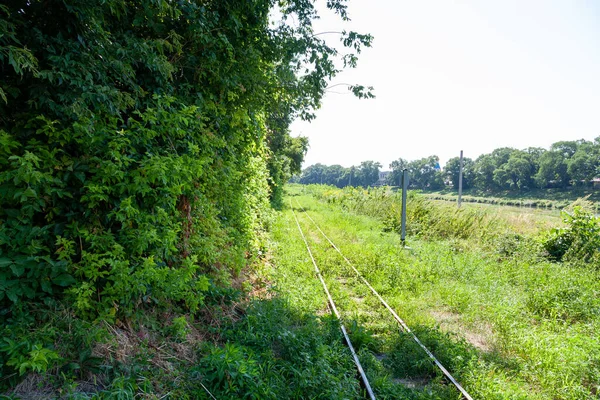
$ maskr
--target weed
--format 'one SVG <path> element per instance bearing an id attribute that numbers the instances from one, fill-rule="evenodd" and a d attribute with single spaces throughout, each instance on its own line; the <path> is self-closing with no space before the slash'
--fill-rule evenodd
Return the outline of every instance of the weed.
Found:
<path id="1" fill-rule="evenodd" d="M 600 280 L 596 269 L 581 261 L 551 262 L 540 256 L 540 241 L 533 236 L 538 229 L 523 229 L 523 223 L 535 227 L 537 219 L 526 220 L 501 215 L 502 207 L 495 207 L 493 216 L 481 210 L 456 212 L 443 205 L 415 197 L 409 200 L 408 250 L 402 250 L 396 231 L 397 198 L 384 190 L 338 190 L 320 187 L 300 187 L 296 197 L 342 251 L 410 326 L 458 378 L 474 398 L 497 399 L 596 399 L 598 391 L 595 382 L 600 381 L 600 346 L 596 338 L 600 323 Z M 368 375 L 374 379 L 377 393 L 386 396 L 401 389 L 403 398 L 429 398 L 417 387 L 408 391 L 406 385 L 424 384 L 426 390 L 441 398 L 447 398 L 439 376 L 429 360 L 409 338 L 390 333 L 381 322 L 379 312 L 364 312 L 355 319 L 366 331 L 372 331 L 376 346 L 361 347 L 361 358 Z M 333 285 L 332 291 L 344 307 L 351 307 L 350 297 Z M 590 218 L 583 218 L 577 229 L 581 228 L 581 237 L 594 232 Z M 317 259 L 329 258 L 326 246 L 313 243 Z M 335 275 L 344 271 L 336 263 L 327 261 L 323 264 Z M 487 345 L 481 346 L 469 332 L 483 332 Z M 354 298 L 364 298 L 358 288 Z M 365 297 L 361 302 L 372 306 Z M 397 376 L 396 382 L 385 377 Z M 304 229 L 309 229 L 309 223 L 303 223 Z M 378 354 L 370 353 L 376 347 Z"/>

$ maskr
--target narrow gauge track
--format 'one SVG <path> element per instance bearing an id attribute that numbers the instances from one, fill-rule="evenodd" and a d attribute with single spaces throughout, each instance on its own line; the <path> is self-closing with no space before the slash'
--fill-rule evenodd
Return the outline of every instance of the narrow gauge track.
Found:
<path id="1" fill-rule="evenodd" d="M 296 199 L 299 208 L 308 218 L 321 235 L 328 243 L 328 247 L 333 248 L 344 260 L 354 273 L 356 278 L 361 281 L 393 317 L 399 326 L 401 330 L 410 335 L 413 339 L 443 374 L 456 388 L 464 399 L 469 400 L 473 400 L 469 394 L 433 354 L 419 339 L 409 327 L 398 315 L 372 286 L 366 279 L 323 231 L 320 227 Z M 345 328 L 340 315 L 334 302 L 327 285 L 318 267 L 301 225 L 290 201 L 290 206 L 299 230 L 316 271 L 326 293 L 331 307 L 335 315 L 340 322 L 342 331 L 353 356 L 355 363 L 371 399 L 375 398 L 369 383 Z"/>
<path id="2" fill-rule="evenodd" d="M 336 306 L 314 258 L 312 252 L 301 227 L 293 207 L 291 207 L 296 223 L 302 238 L 306 246 L 314 268 L 328 298 L 328 304 L 330 309 L 339 321 L 342 332 L 347 345 L 351 352 L 354 361 L 370 399 L 375 400 L 376 398 L 366 375 L 346 330 Z"/>

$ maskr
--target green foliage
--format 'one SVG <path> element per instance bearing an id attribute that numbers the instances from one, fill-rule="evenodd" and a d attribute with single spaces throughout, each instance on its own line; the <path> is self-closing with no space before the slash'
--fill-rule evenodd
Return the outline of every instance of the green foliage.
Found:
<path id="1" fill-rule="evenodd" d="M 393 349 L 386 361 L 389 368 L 394 371 L 395 376 L 402 377 L 424 377 L 435 378 L 440 372 L 433 362 L 416 342 L 410 334 L 401 332 L 393 344 Z M 425 327 L 416 327 L 413 331 L 425 346 L 431 350 L 445 367 L 452 371 L 459 371 L 467 367 L 467 365 L 476 355 L 473 348 L 466 343 L 447 333 L 443 333 L 438 330 Z"/>
<path id="2" fill-rule="evenodd" d="M 517 150 L 512 150 L 507 160 L 496 168 L 493 174 L 495 183 L 501 188 L 507 188 L 520 189 L 531 188 L 533 184 L 533 180 L 532 176 L 536 172 L 529 156 L 526 152 Z"/>
<path id="3" fill-rule="evenodd" d="M 410 187 L 414 188 L 436 190 L 440 189 L 444 187 L 444 183 L 439 163 L 439 159 L 436 155 L 409 162 L 407 168 L 409 172 L 409 183 Z"/>
<path id="4" fill-rule="evenodd" d="M 321 164 L 317 164 L 310 166 L 304 170 L 298 180 L 299 183 L 306 184 L 320 184 L 333 185 L 341 188 L 347 186 L 360 186 L 367 187 L 375 185 L 379 179 L 379 171 L 381 167 L 380 163 L 372 161 L 364 161 L 358 166 L 353 166 L 349 168 L 345 168 L 339 165 L 326 166 Z"/>
<path id="5" fill-rule="evenodd" d="M 253 399 L 264 398 L 269 394 L 264 392 L 265 386 L 261 381 L 260 372 L 256 360 L 250 351 L 235 345 L 226 344 L 224 348 L 212 348 L 209 354 L 202 359 L 200 363 L 199 370 L 203 371 L 203 380 L 214 390 L 219 394 L 228 398 L 249 398 Z"/>
<path id="6" fill-rule="evenodd" d="M 158 331 L 183 347 L 194 333 L 193 320 L 204 313 L 204 300 L 211 302 L 219 291 L 232 298 L 231 279 L 265 256 L 267 244 L 266 230 L 273 219 L 270 205 L 281 206 L 282 184 L 299 171 L 308 146 L 307 138 L 291 138 L 288 127 L 295 118 L 313 119 L 331 80 L 342 71 L 338 65 L 354 68 L 362 48 L 371 46 L 372 36 L 344 30 L 339 47 L 329 46 L 312 28 L 318 16 L 314 3 L 302 0 L 279 2 L 271 0 L 158 2 L 150 0 L 88 2 L 76 0 L 4 2 L 0 7 L 0 334 L 4 341 L 0 350 L 1 391 L 14 387 L 27 372 L 44 372 L 57 365 L 47 384 L 75 395 L 78 380 L 102 372 L 106 380 L 94 398 L 120 399 L 154 395 L 152 391 L 174 386 L 184 372 L 169 370 L 156 384 L 147 353 L 152 338 L 132 341 L 138 352 L 122 366 L 96 356 L 97 328 L 108 326 L 130 327 L 154 312 L 172 316 L 170 325 Z M 332 0 L 325 5 L 343 20 L 349 19 L 345 0 Z M 373 98 L 372 88 L 354 84 L 348 88 L 359 98 Z M 195 398 L 183 386 L 183 397 Z M 90 338 L 82 338 L 85 325 Z"/>
<path id="7" fill-rule="evenodd" d="M 171 326 L 171 331 L 175 337 L 181 340 L 185 338 L 190 331 L 187 320 L 184 316 L 180 316 L 182 317 L 177 317 L 172 319 Z"/>
<path id="8" fill-rule="evenodd" d="M 463 182 L 463 189 L 475 188 L 484 193 L 506 191 L 521 194 L 536 188 L 546 189 L 559 188 L 575 192 L 577 187 L 591 188 L 593 180 L 600 175 L 600 137 L 591 142 L 584 140 L 556 142 L 548 149 L 532 147 L 521 150 L 510 148 L 499 148 L 488 154 L 482 154 L 474 161 L 468 157 L 464 157 Z M 429 191 L 441 190 L 450 185 L 456 190 L 458 186 L 459 170 L 459 157 L 449 158 L 442 171 L 439 167 L 439 159 L 436 155 L 417 160 L 409 161 L 402 158 L 393 161 L 389 166 L 391 170 L 386 182 L 389 186 L 399 186 L 403 169 L 408 169 L 411 187 Z M 297 182 L 305 184 L 321 183 L 340 187 L 365 185 L 356 173 L 356 167 L 346 168 L 337 165 L 331 166 L 316 164 L 305 169 Z"/>
<path id="9" fill-rule="evenodd" d="M 355 185 L 361 185 L 365 187 L 373 186 L 378 181 L 379 177 L 379 171 L 381 167 L 380 163 L 372 161 L 363 161 L 358 167 L 356 171 L 356 181 Z"/>
<path id="10" fill-rule="evenodd" d="M 540 279 L 540 287 L 530 293 L 526 301 L 527 308 L 540 317 L 555 320 L 565 321 L 569 323 L 582 322 L 587 322 L 592 320 L 600 314 L 600 300 L 594 294 L 594 284 L 589 282 L 589 276 L 571 270 L 567 270 L 551 282 Z"/>
<path id="11" fill-rule="evenodd" d="M 411 235 L 416 235 L 426 238 L 471 238 L 490 239 L 501 233 L 501 223 L 495 218 L 480 210 L 470 209 L 459 209 L 451 205 L 435 205 L 422 196 L 409 191 L 407 210 L 407 232 Z M 346 210 L 375 217 L 381 220 L 384 225 L 384 230 L 389 231 L 399 232 L 401 228 L 401 199 L 399 194 L 391 192 L 384 188 L 365 190 L 346 188 L 342 191 L 315 191 L 315 195 L 331 203 L 340 205 Z"/>
<path id="12" fill-rule="evenodd" d="M 567 173 L 567 164 L 563 155 L 556 151 L 548 151 L 541 155 L 539 162 L 539 169 L 535 176 L 536 183 L 540 187 L 544 187 L 549 186 L 550 182 L 554 182 L 563 187 L 567 186 L 569 181 L 569 176 Z"/>
<path id="13" fill-rule="evenodd" d="M 6 358 L 5 366 L 14 368 L 22 377 L 27 371 L 41 372 L 45 372 L 54 361 L 60 358 L 56 352 L 50 349 L 42 347 L 40 344 L 32 344 L 26 340 L 18 342 L 12 340 L 8 338 L 4 338 L 3 343 L 0 344 L 0 353 L 5 353 L 2 358 Z"/>
<path id="14" fill-rule="evenodd" d="M 499 216 L 500 223 L 481 230 L 475 224 L 473 236 L 460 237 L 431 235 L 407 237 L 410 249 L 403 248 L 396 232 L 384 232 L 385 222 L 380 211 L 393 203 L 384 190 L 361 191 L 356 200 L 365 204 L 349 209 L 350 189 L 342 191 L 322 186 L 294 186 L 289 189 L 344 254 L 441 360 L 474 398 L 497 399 L 596 399 L 600 372 L 600 345 L 596 339 L 600 313 L 598 269 L 548 261 L 540 256 L 540 246 L 526 234 L 516 235 L 508 221 Z M 368 293 L 347 270 L 343 262 L 322 238 L 308 220 L 296 211 L 318 262 L 342 313 L 349 313 L 367 329 L 374 331 L 376 354 L 363 347 L 359 355 L 378 397 L 455 399 L 458 395 L 454 389 L 440 382 L 439 374 L 409 336 L 397 334 L 397 329 L 389 329 Z M 425 202 L 432 209 L 430 223 L 436 229 L 439 205 Z M 338 290 L 334 279 L 336 275 L 345 277 L 344 290 Z M 502 208 L 496 206 L 490 214 L 502 214 Z M 357 318 L 355 309 L 364 307 L 364 313 Z M 389 379 L 390 375 L 397 378 L 393 384 Z M 417 386 L 410 389 L 403 384 Z"/>
<path id="15" fill-rule="evenodd" d="M 223 283 L 264 252 L 264 229 L 268 222 L 268 199 L 280 204 L 282 184 L 299 169 L 308 145 L 306 138 L 290 138 L 289 126 L 294 117 L 314 118 L 313 110 L 318 108 L 329 81 L 341 71 L 335 65 L 336 58 L 347 56 L 352 68 L 362 48 L 371 44 L 372 36 L 344 31 L 341 45 L 348 51 L 344 55 L 313 34 L 312 21 L 318 16 L 312 3 L 299 0 L 280 4 L 281 21 L 270 25 L 271 0 L 254 0 L 247 2 L 167 2 L 110 0 L 101 4 L 52 0 L 48 3 L 9 4 L 0 6 L 0 64 L 2 76 L 0 110 L 0 306 L 8 309 L 19 303 L 67 297 L 79 315 L 87 318 L 127 316 L 144 307 L 174 304 L 194 313 L 201 306 L 210 274 Z M 332 0 L 327 6 L 347 19 L 346 4 Z M 357 86 L 358 97 L 370 96 Z"/>
<path id="16" fill-rule="evenodd" d="M 320 397 L 325 398 L 357 398 L 357 382 L 354 376 L 353 364 L 340 339 L 339 325 L 331 318 L 325 317 L 320 320 L 312 316 L 298 313 L 283 299 L 278 297 L 268 300 L 258 300 L 251 304 L 245 317 L 229 329 L 226 334 L 227 343 L 223 346 L 207 346 L 202 351 L 203 355 L 197 367 L 193 369 L 192 375 L 201 380 L 216 398 L 255 398 L 266 399 Z"/>
<path id="17" fill-rule="evenodd" d="M 391 186 L 401 186 L 401 181 L 403 174 L 404 169 L 408 169 L 408 161 L 404 159 L 400 158 L 399 159 L 392 161 L 389 167 L 391 168 L 391 172 L 389 175 L 386 183 Z"/>
<path id="18" fill-rule="evenodd" d="M 522 207 L 537 208 L 560 209 L 564 208 L 570 202 L 566 201 L 551 200 L 520 198 L 490 197 L 484 197 L 469 195 L 464 195 L 462 198 L 462 202 L 503 206 Z M 457 195 L 451 195 L 439 194 L 433 193 L 435 194 L 424 194 L 427 199 L 434 200 L 440 200 L 457 203 Z"/>
<path id="19" fill-rule="evenodd" d="M 449 159 L 444 167 L 444 174 L 447 180 L 451 182 L 454 189 L 458 189 L 459 184 L 460 168 L 460 159 L 458 156 L 453 158 Z M 473 186 L 473 174 L 474 162 L 471 158 L 465 157 L 463 159 L 463 177 L 462 188 L 467 189 Z"/>
<path id="20" fill-rule="evenodd" d="M 541 239 L 542 245 L 552 260 L 559 261 L 563 260 L 591 266 L 597 268 L 600 257 L 600 218 L 594 216 L 592 212 L 586 210 L 580 206 L 575 206 L 572 213 L 563 212 L 563 220 L 566 226 L 562 228 L 555 228 L 548 232 Z"/>

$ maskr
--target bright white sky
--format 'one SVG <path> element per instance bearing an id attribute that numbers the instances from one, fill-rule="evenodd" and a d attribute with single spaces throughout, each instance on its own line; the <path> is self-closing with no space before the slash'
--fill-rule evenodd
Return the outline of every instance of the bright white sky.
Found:
<path id="1" fill-rule="evenodd" d="M 335 17 L 326 13 L 316 26 L 316 32 L 347 29 L 375 35 L 373 48 L 365 50 L 360 57 L 358 68 L 341 74 L 333 83 L 346 82 L 375 86 L 375 100 L 357 100 L 343 86 L 331 89 L 345 94 L 328 93 L 313 123 L 297 121 L 292 125 L 292 135 L 308 136 L 311 144 L 303 167 L 318 163 L 351 166 L 366 160 L 380 161 L 387 170 L 390 162 L 400 157 L 411 160 L 435 154 L 444 163 L 463 149 L 466 157 L 474 158 L 500 147 L 545 147 L 559 140 L 592 139 L 600 135 L 600 1 L 593 0 L 349 0 L 351 22 L 347 25 L 340 24 Z M 335 35 L 328 35 L 328 40 L 339 41 Z"/>

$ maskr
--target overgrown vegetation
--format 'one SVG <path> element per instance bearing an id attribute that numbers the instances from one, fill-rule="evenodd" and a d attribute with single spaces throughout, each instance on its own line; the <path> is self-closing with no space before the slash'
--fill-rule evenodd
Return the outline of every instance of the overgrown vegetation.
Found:
<path id="1" fill-rule="evenodd" d="M 175 343 L 202 326 L 208 303 L 219 297 L 213 293 L 232 284 L 240 272 L 266 255 L 265 229 L 270 222 L 271 205 L 281 204 L 282 184 L 299 169 L 307 146 L 306 138 L 291 138 L 288 127 L 294 118 L 312 119 L 330 82 L 343 67 L 356 67 L 357 55 L 373 38 L 356 32 L 342 32 L 340 50 L 330 46 L 313 31 L 312 22 L 318 16 L 312 1 L 133 1 L 113 0 L 101 2 L 51 0 L 26 2 L 10 1 L 0 4 L 0 380 L 0 391 L 14 388 L 21 380 L 35 379 L 35 373 L 51 372 L 55 380 L 43 378 L 41 385 L 61 391 L 83 377 L 102 372 L 104 376 L 89 390 L 107 398 L 166 392 L 178 389 L 164 384 L 186 373 L 164 367 L 154 376 L 148 363 L 160 356 L 161 342 Z M 136 350 L 119 366 L 112 357 L 125 351 L 121 347 L 104 354 L 98 348 L 116 334 Z M 345 1 L 328 1 L 325 6 L 343 20 L 348 19 Z M 359 85 L 348 87 L 357 97 L 372 97 L 370 89 Z M 194 356 L 178 360 L 178 368 L 194 362 Z M 188 340 L 195 355 L 198 338 Z M 87 329 L 99 334 L 84 338 Z"/>
<path id="2" fill-rule="evenodd" d="M 322 186 L 296 186 L 291 189 L 311 216 L 317 221 L 342 251 L 400 315 L 447 364 L 474 398 L 497 399 L 595 399 L 600 388 L 600 347 L 595 335 L 600 325 L 600 309 L 597 261 L 586 261 L 578 251 L 596 248 L 598 220 L 576 207 L 566 222 L 562 233 L 579 231 L 582 239 L 571 250 L 574 257 L 558 262 L 550 257 L 543 245 L 549 233 L 545 230 L 523 232 L 501 213 L 501 206 L 490 210 L 451 210 L 447 205 L 431 202 L 414 195 L 409 196 L 408 250 L 402 250 L 398 234 L 389 230 L 390 207 L 398 207 L 399 197 L 385 190 L 336 189 Z M 326 242 L 320 244 L 317 232 L 309 237 L 317 262 L 321 263 L 332 292 L 348 319 L 358 321 L 362 331 L 371 332 L 372 337 L 363 356 L 368 371 L 383 371 L 396 380 L 375 387 L 383 396 L 387 387 L 417 385 L 411 392 L 419 393 L 419 387 L 435 392 L 434 398 L 456 398 L 456 392 L 443 393 L 426 388 L 436 382 L 430 362 L 419 351 L 408 346 L 411 342 L 386 325 L 364 288 L 354 279 L 343 262 L 337 261 Z M 315 230 L 309 221 L 303 219 L 303 228 Z M 342 284 L 336 283 L 336 277 L 342 276 Z"/>
<path id="3" fill-rule="evenodd" d="M 560 228 L 555 228 L 548 232 L 542 237 L 541 242 L 551 258 L 557 261 L 567 261 L 573 263 L 578 263 L 592 268 L 596 268 L 600 267 L 600 218 L 594 216 L 588 204 L 587 208 L 581 205 L 576 205 L 569 211 L 563 211 L 563 218 L 565 226 Z"/>
<path id="4" fill-rule="evenodd" d="M 462 201 L 468 203 L 474 203 L 507 206 L 539 208 L 556 209 L 561 209 L 569 205 L 571 203 L 567 200 L 561 201 L 543 200 L 533 199 L 514 199 L 499 197 L 479 197 L 466 195 L 462 197 Z M 457 203 L 457 195 L 435 194 L 424 193 L 427 198 L 433 200 L 442 200 Z"/>
<path id="5" fill-rule="evenodd" d="M 476 239 L 490 239 L 496 235 L 500 235 L 508 228 L 499 219 L 484 211 L 475 209 L 458 209 L 454 206 L 443 204 L 435 206 L 425 198 L 413 192 L 409 192 L 407 211 L 407 230 L 410 235 L 415 235 L 427 239 L 445 238 Z M 342 191 L 338 190 L 326 190 L 316 187 L 310 187 L 309 191 L 313 192 L 315 196 L 333 204 L 340 205 L 343 209 L 353 212 L 378 218 L 383 222 L 385 230 L 399 233 L 401 218 L 401 197 L 400 192 L 393 192 L 386 188 L 374 188 L 366 189 L 346 188 Z"/>

